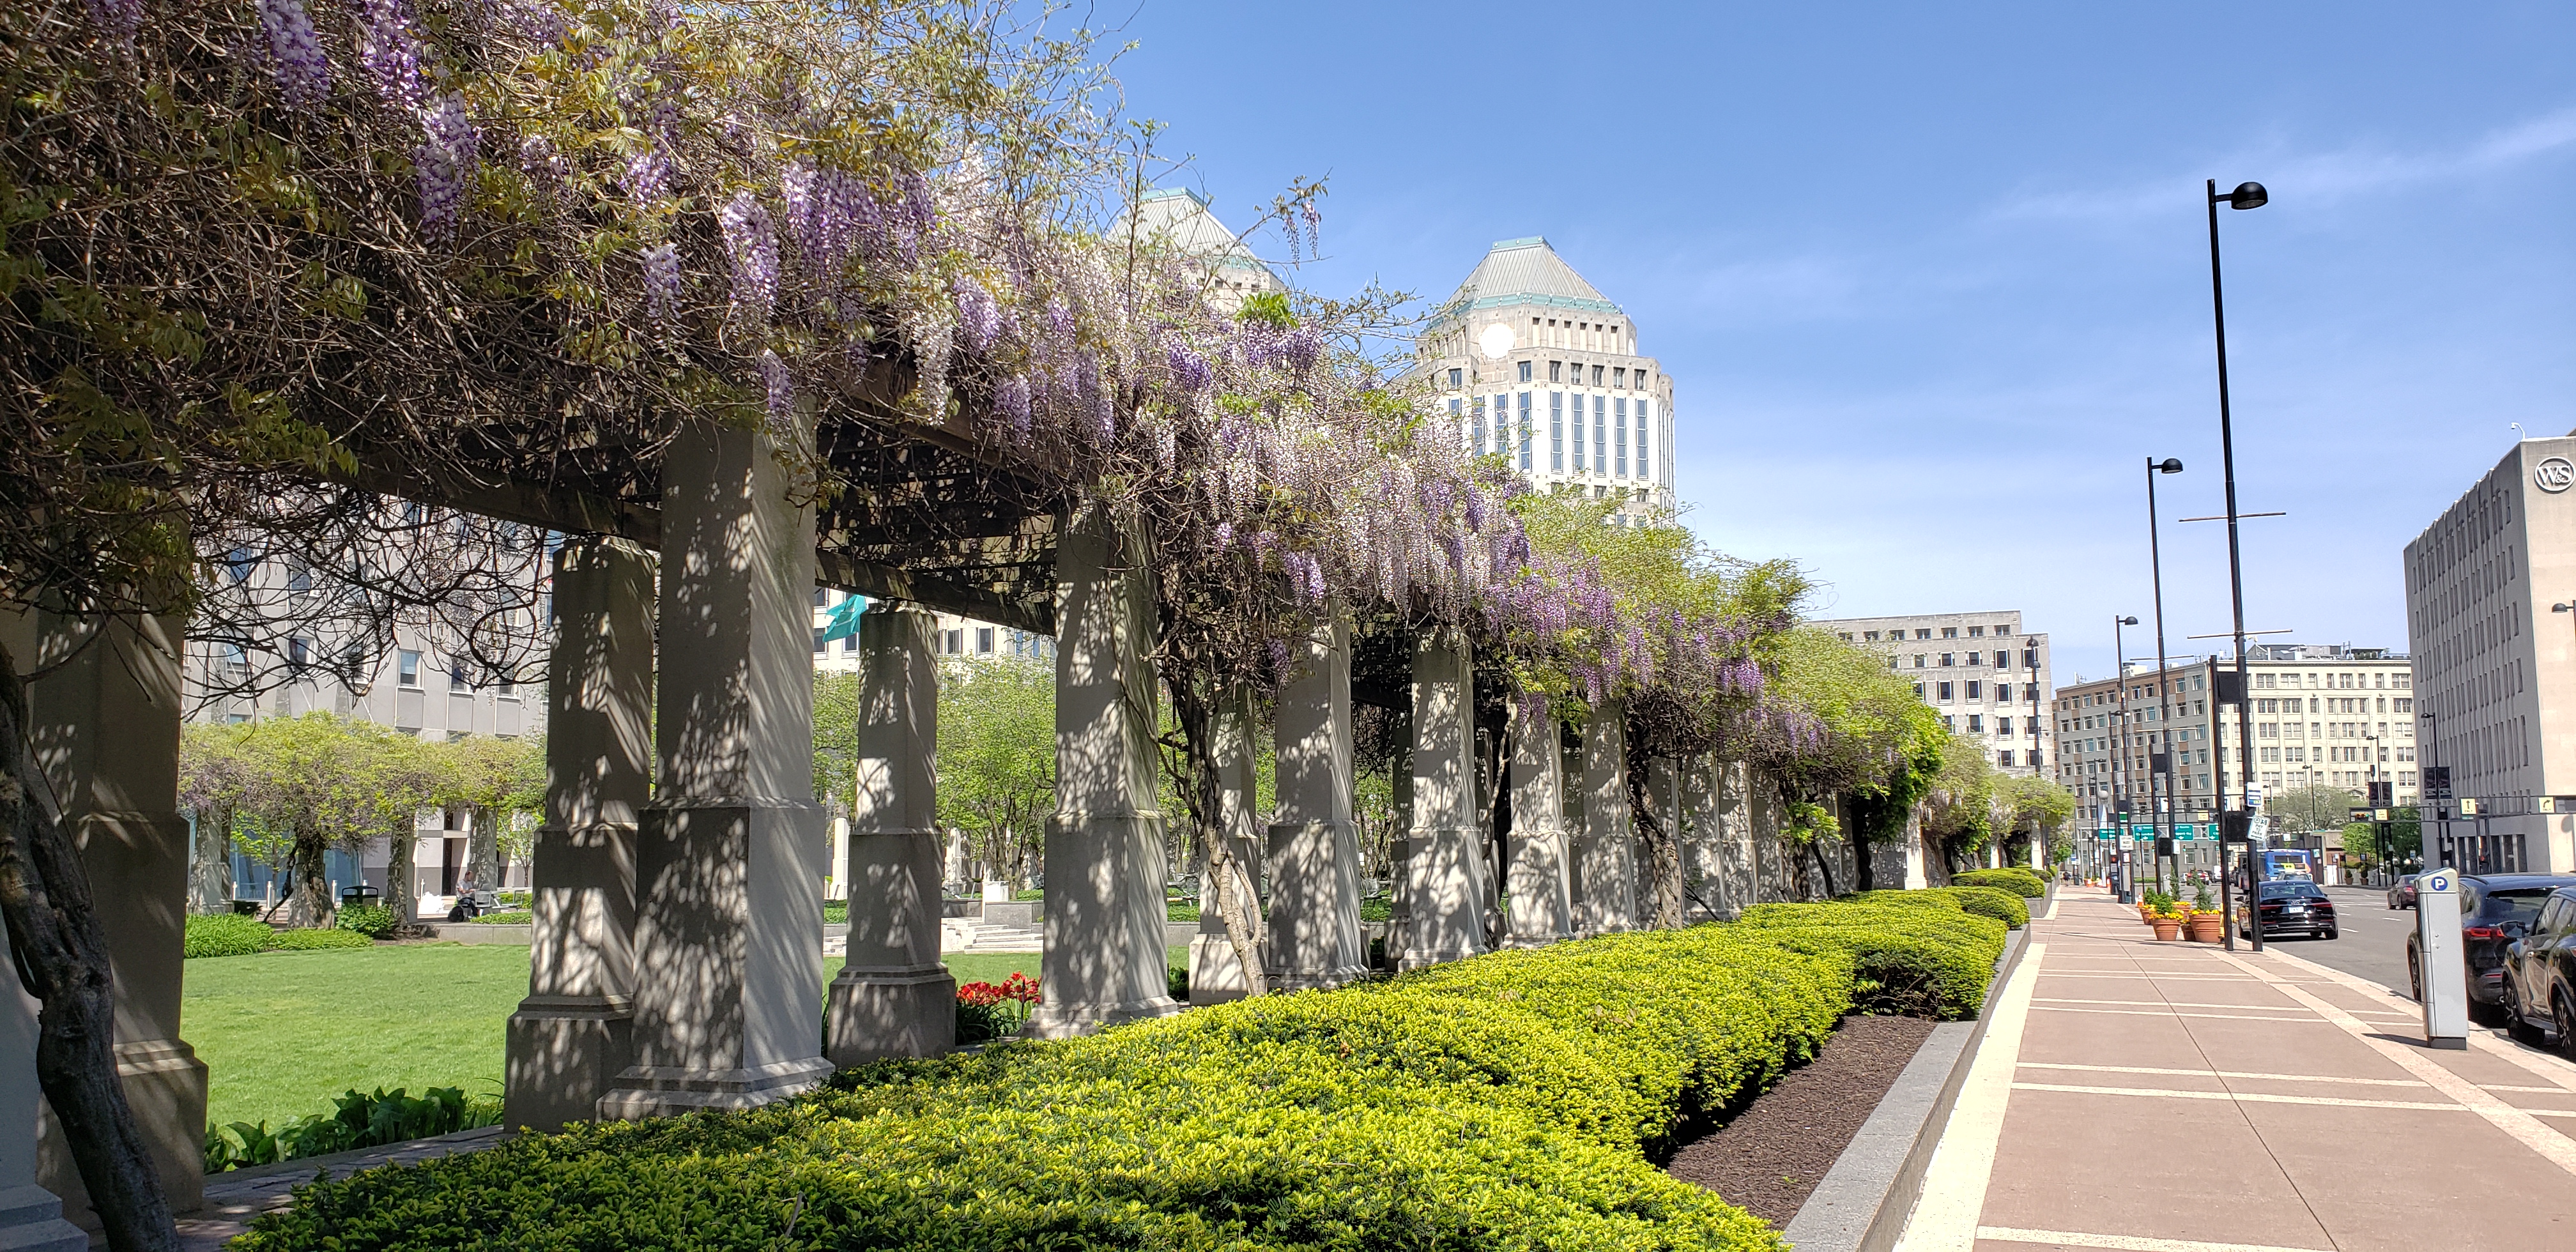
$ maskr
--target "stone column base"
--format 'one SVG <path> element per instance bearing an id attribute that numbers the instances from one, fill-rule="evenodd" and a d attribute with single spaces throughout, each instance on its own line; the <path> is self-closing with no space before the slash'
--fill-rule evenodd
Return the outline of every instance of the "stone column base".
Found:
<path id="1" fill-rule="evenodd" d="M 1075 1037 L 1129 1022 L 1178 1015 L 1188 1007 L 1166 995 L 1143 1000 L 1114 1004 L 1042 1004 L 1023 1028 L 1022 1037 L 1034 1039 L 1053 1039 Z"/>
<path id="2" fill-rule="evenodd" d="M 831 982 L 825 1012 L 826 1056 L 833 1066 L 844 1068 L 881 1060 L 943 1055 L 955 1048 L 957 981 L 944 964 L 934 964 L 926 968 L 897 970 L 844 968 Z"/>
<path id="3" fill-rule="evenodd" d="M 597 1117 L 599 1102 L 633 1061 L 633 1014 L 626 996 L 528 996 L 507 1022 L 504 1125 L 550 1132 Z"/>
<path id="4" fill-rule="evenodd" d="M 746 1069 L 698 1070 L 632 1065 L 618 1076 L 614 1087 L 597 1102 L 600 1119 L 633 1120 L 711 1109 L 744 1109 L 757 1107 L 812 1090 L 833 1074 L 832 1063 L 819 1056 Z"/>
<path id="5" fill-rule="evenodd" d="M 1229 934 L 1203 932 L 1193 937 L 1188 947 L 1188 1003 L 1193 1006 L 1210 1005 L 1245 998 L 1249 989 L 1248 979 Z"/>
<path id="6" fill-rule="evenodd" d="M 204 1141 L 208 1101 L 208 1068 L 185 1041 L 170 1039 L 118 1043 L 114 1049 L 121 1083 L 174 1215 L 192 1213 L 204 1206 Z M 37 1183 L 60 1198 L 62 1210 L 73 1223 L 94 1224 L 86 1191 L 49 1105 L 39 1102 Z"/>
<path id="7" fill-rule="evenodd" d="M 39 1186 L 29 1185 L 0 1189 L 0 1248 L 12 1252 L 88 1252 L 90 1236 L 61 1217 L 61 1200 L 55 1194 Z"/>

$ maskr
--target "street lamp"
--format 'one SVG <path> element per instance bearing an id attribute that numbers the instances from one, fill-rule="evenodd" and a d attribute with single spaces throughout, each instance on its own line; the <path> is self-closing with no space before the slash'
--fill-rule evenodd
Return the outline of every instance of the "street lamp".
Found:
<path id="1" fill-rule="evenodd" d="M 2251 783 L 2254 760 L 2249 698 L 2250 685 L 2243 607 L 2239 521 L 2232 448 L 2232 416 L 2228 380 L 2217 207 L 2223 200 L 2236 210 L 2254 209 L 2268 203 L 2268 192 L 2258 183 L 2247 181 L 2222 198 L 2213 179 L 2206 182 L 2212 282 L 2214 324 L 2230 574 L 2241 766 L 2248 786 L 2240 800 L 2251 819 Z M 2262 951 L 2258 898 L 2249 901 L 2253 951 Z M 2222 910 L 2230 907 L 2225 897 L 2229 866 L 2225 843 L 2222 838 Z M 2231 917 L 2228 929 L 2231 939 L 2234 927 Z"/>
<path id="2" fill-rule="evenodd" d="M 2158 662 L 2159 721 L 2156 736 L 2161 737 L 2164 753 L 2150 755 L 2151 766 L 2162 758 L 2163 798 L 2152 821 L 2157 827 L 2157 862 L 2162 876 L 2168 847 L 2173 849 L 2171 889 L 2179 895 L 2181 884 L 2180 850 L 2171 843 L 2175 788 L 2171 747 L 2171 707 L 2161 595 L 2160 543 L 2155 487 L 2158 475 L 2181 473 L 2184 467 L 2179 459 L 2169 457 L 2160 462 L 2151 457 L 2146 460 L 2146 478 L 2151 540 L 2151 565 Z"/>
<path id="3" fill-rule="evenodd" d="M 2115 743 L 2113 790 L 2113 809 L 2120 827 L 2115 836 L 2114 848 L 2133 839 L 2126 807 L 2132 730 L 2130 719 L 2123 626 L 2140 624 L 2137 616 L 2115 616 L 2115 676 L 2119 684 L 2119 700 L 2116 715 L 2119 728 Z M 2122 903 L 2134 903 L 2134 851 L 2123 860 L 2120 875 Z"/>

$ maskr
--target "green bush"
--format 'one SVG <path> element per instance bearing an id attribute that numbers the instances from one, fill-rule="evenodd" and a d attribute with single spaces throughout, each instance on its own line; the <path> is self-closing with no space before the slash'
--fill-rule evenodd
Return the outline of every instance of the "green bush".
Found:
<path id="1" fill-rule="evenodd" d="M 1167 920 L 1174 922 L 1194 922 L 1201 919 L 1201 906 L 1196 903 L 1186 903 L 1175 901 L 1167 901 Z"/>
<path id="2" fill-rule="evenodd" d="M 498 1100 L 469 1100 L 460 1088 L 431 1088 L 415 1099 L 399 1088 L 388 1094 L 380 1087 L 368 1095 L 352 1090 L 334 1100 L 334 1112 L 301 1117 L 272 1133 L 266 1123 L 233 1122 L 229 1127 L 208 1127 L 204 1142 L 204 1171 L 209 1174 L 245 1167 L 396 1143 L 500 1123 L 502 1109 Z"/>
<path id="3" fill-rule="evenodd" d="M 1890 890 L 1862 893 L 1852 898 L 1858 901 L 1901 905 L 1939 903 L 1944 907 L 1954 907 L 1971 914 L 1995 919 L 2016 930 L 2028 925 L 2028 909 L 2022 898 L 2013 892 L 1990 886 L 1955 886 L 1901 891 Z"/>
<path id="4" fill-rule="evenodd" d="M 1954 892 L 1922 899 L 1760 907 L 1739 924 L 1629 934 L 1486 956 L 1330 992 L 1262 997 L 1063 1041 L 996 1043 L 979 1053 L 845 1070 L 822 1092 L 756 1110 L 588 1126 L 301 1189 L 294 1209 L 260 1218 L 239 1249 L 540 1248 L 1502 1248 L 1709 1249 L 1773 1252 L 1784 1245 L 1764 1223 L 1649 1162 L 1684 1119 L 1756 1090 L 1813 1053 L 1843 1013 L 1913 1004 L 1949 1017 L 1975 1013 L 2006 931 L 2000 922 L 1967 914 Z"/>
<path id="5" fill-rule="evenodd" d="M 314 928 L 310 929 L 291 929 L 273 932 L 266 946 L 270 950 L 294 951 L 370 947 L 375 941 L 363 934 L 335 928 Z"/>
<path id="6" fill-rule="evenodd" d="M 254 917 L 235 914 L 190 914 L 185 921 L 184 956 L 188 958 L 236 956 L 255 954 L 265 949 L 273 932 L 267 924 Z"/>
<path id="7" fill-rule="evenodd" d="M 520 925 L 532 923 L 532 912 L 527 910 L 501 910 L 481 914 L 467 920 L 471 923 L 489 925 Z"/>
<path id="8" fill-rule="evenodd" d="M 2047 893 L 2047 883 L 2036 874 L 2025 868 L 1982 869 L 1964 872 L 1953 876 L 1953 885 L 1994 887 L 2012 891 L 2026 899 L 2044 898 Z"/>
<path id="9" fill-rule="evenodd" d="M 338 914 L 337 924 L 340 929 L 357 933 L 376 940 L 390 938 L 396 923 L 395 915 L 389 907 L 378 905 L 355 905 L 343 907 Z"/>

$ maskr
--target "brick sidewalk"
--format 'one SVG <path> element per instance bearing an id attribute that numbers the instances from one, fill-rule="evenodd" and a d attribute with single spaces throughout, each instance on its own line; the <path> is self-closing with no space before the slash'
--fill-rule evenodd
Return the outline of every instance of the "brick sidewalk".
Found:
<path id="1" fill-rule="evenodd" d="M 2299 959 L 2276 944 L 2262 954 L 2155 941 L 2132 910 L 2094 888 L 2062 888 L 2052 919 L 2034 921 L 2030 949 L 1999 997 L 1992 1023 L 1950 1119 L 1901 1247 L 1904 1252 L 2023 1252 L 2043 1248 L 2165 1252 L 2362 1252 L 2373 1249 L 2576 1249 L 2576 1064 L 2477 1033 L 2468 1051 L 2426 1049 L 2415 1004 L 2374 985 Z"/>

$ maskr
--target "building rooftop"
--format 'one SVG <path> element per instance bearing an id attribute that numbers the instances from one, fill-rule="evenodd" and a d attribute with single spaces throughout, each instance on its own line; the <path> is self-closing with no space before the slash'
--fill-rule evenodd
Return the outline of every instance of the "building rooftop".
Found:
<path id="1" fill-rule="evenodd" d="M 1269 287 L 1284 287 L 1278 276 L 1263 263 L 1211 212 L 1212 200 L 1188 188 L 1157 188 L 1146 191 L 1137 205 L 1136 224 L 1140 234 L 1182 254 L 1222 269 L 1259 273 Z M 1113 233 L 1126 228 L 1123 220 L 1113 227 Z"/>
<path id="2" fill-rule="evenodd" d="M 1615 314 L 1623 312 L 1618 305 L 1608 300 L 1554 251 L 1543 236 L 1498 241 L 1443 306 L 1443 314 L 1452 315 L 1472 310 L 1522 304 Z"/>

